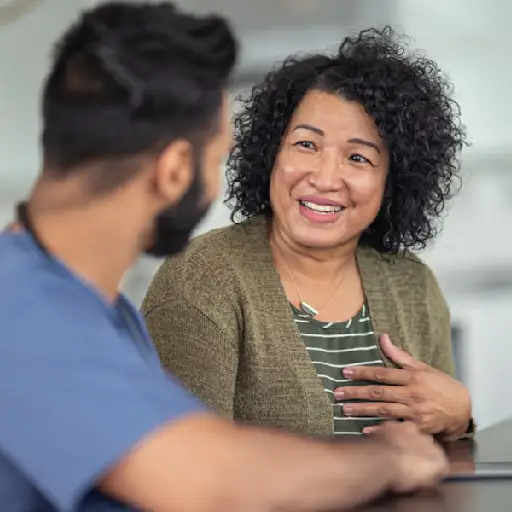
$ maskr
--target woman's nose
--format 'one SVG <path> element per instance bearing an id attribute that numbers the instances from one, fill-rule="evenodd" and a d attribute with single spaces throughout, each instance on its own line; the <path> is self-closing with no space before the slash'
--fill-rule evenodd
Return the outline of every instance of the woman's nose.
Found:
<path id="1" fill-rule="evenodd" d="M 343 173 L 340 158 L 335 155 L 326 155 L 324 154 L 315 171 L 310 174 L 310 183 L 320 192 L 325 193 L 339 190 L 344 187 Z"/>

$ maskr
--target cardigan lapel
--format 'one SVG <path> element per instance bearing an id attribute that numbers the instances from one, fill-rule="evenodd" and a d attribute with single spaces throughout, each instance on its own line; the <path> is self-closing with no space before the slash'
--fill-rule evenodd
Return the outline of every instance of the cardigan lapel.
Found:
<path id="1" fill-rule="evenodd" d="M 259 256 L 251 260 L 257 263 L 247 271 L 254 274 L 254 278 L 247 281 L 255 284 L 250 293 L 263 305 L 259 313 L 266 324 L 272 326 L 272 331 L 275 335 L 275 339 L 267 341 L 273 344 L 279 344 L 279 349 L 283 350 L 285 355 L 283 359 L 290 364 L 298 378 L 304 396 L 307 401 L 308 426 L 314 431 L 323 431 L 324 435 L 333 435 L 333 423 L 332 406 L 313 365 L 297 328 L 293 320 L 292 312 L 274 264 L 269 244 L 266 217 L 258 216 L 245 222 L 245 243 L 248 251 Z"/>
<path id="2" fill-rule="evenodd" d="M 373 326 L 378 347 L 380 337 L 384 334 L 388 334 L 393 343 L 404 350 L 408 350 L 405 335 L 402 328 L 402 324 L 399 320 L 399 297 L 397 297 L 394 289 L 391 285 L 392 281 L 389 275 L 389 265 L 393 265 L 392 256 L 383 256 L 371 248 L 360 246 L 357 252 L 357 261 L 367 302 L 370 310 L 370 316 Z M 387 366 L 397 366 L 381 352 L 381 356 Z"/>

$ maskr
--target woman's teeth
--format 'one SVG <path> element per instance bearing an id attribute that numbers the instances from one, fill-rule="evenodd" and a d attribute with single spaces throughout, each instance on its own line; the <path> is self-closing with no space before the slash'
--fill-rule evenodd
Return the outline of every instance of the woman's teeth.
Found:
<path id="1" fill-rule="evenodd" d="M 306 201 L 300 201 L 300 204 L 315 212 L 325 214 L 341 212 L 344 208 L 340 206 L 319 205 L 312 202 Z"/>

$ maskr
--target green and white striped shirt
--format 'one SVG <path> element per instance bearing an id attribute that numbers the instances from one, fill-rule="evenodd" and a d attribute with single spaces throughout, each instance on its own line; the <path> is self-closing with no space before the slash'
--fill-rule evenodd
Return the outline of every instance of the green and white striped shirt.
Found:
<path id="1" fill-rule="evenodd" d="M 342 405 L 349 402 L 339 402 L 335 400 L 333 392 L 335 388 L 346 386 L 362 386 L 371 384 L 366 381 L 354 381 L 343 378 L 342 369 L 349 366 L 369 365 L 374 366 L 384 366 L 374 335 L 371 319 L 368 314 L 368 308 L 366 303 L 357 314 L 346 322 L 321 322 L 307 315 L 292 305 L 294 320 L 317 373 L 323 384 L 324 389 L 333 405 L 334 435 L 354 435 L 361 434 L 364 427 L 378 425 L 383 419 L 375 417 L 349 417 L 344 415 Z"/>

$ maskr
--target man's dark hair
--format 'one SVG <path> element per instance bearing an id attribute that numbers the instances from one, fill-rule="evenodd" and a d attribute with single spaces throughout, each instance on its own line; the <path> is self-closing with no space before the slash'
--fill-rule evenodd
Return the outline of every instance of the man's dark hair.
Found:
<path id="1" fill-rule="evenodd" d="M 84 12 L 57 44 L 54 64 L 45 84 L 42 101 L 43 129 L 42 139 L 45 172 L 62 178 L 82 166 L 91 164 L 100 171 L 93 181 L 102 188 L 112 188 L 130 178 L 137 168 L 133 161 L 135 156 L 157 154 L 175 139 L 185 137 L 199 147 L 217 126 L 219 109 L 236 57 L 236 41 L 226 21 L 217 16 L 199 17 L 182 13 L 169 2 L 110 2 Z"/>
<path id="2" fill-rule="evenodd" d="M 466 144 L 466 132 L 461 120 L 459 105 L 454 101 L 452 86 L 435 62 L 416 52 L 409 51 L 406 39 L 389 27 L 363 31 L 354 37 L 345 38 L 337 51 L 330 54 L 303 55 L 290 58 L 266 76 L 262 83 L 253 88 L 252 93 L 235 119 L 235 144 L 228 163 L 228 203 L 232 208 L 234 220 L 272 213 L 269 191 L 271 174 L 281 141 L 292 115 L 308 91 L 321 90 L 361 104 L 373 119 L 389 151 L 390 161 L 384 200 L 377 218 L 362 235 L 361 241 L 383 253 L 396 253 L 406 249 L 422 249 L 438 233 L 438 221 L 446 202 L 458 189 L 459 153 Z"/>

